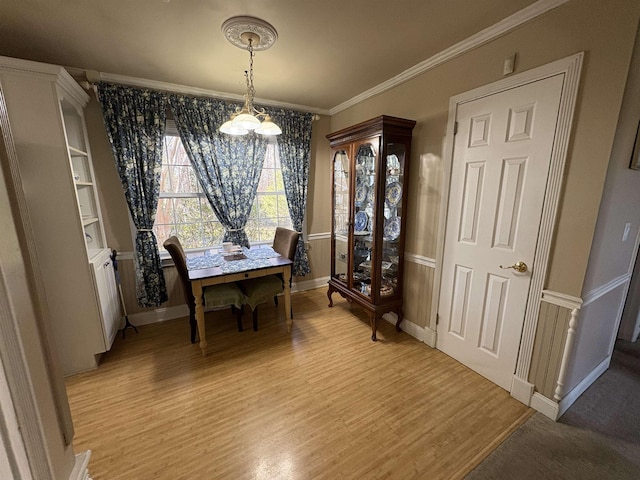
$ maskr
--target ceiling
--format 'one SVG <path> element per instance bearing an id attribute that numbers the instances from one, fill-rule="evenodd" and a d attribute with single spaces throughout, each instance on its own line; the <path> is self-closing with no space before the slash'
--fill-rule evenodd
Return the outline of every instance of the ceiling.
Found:
<path id="1" fill-rule="evenodd" d="M 278 40 L 270 49 L 256 53 L 254 64 L 256 97 L 321 110 L 328 110 L 389 79 L 531 4 L 536 0 L 186 0 L 0 0 L 0 55 L 26 59 L 240 95 L 245 91 L 244 71 L 248 68 L 249 54 L 227 42 L 221 31 L 222 22 L 233 16 L 244 15 L 255 16 L 272 24 L 278 32 Z"/>

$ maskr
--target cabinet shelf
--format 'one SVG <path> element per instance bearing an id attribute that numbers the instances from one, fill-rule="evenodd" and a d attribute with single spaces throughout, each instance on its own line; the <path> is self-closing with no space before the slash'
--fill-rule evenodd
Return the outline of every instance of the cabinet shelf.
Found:
<path id="1" fill-rule="evenodd" d="M 395 312 L 398 316 L 397 329 L 402 321 L 402 293 L 403 259 L 406 217 L 401 213 L 406 211 L 411 138 L 414 121 L 382 116 L 328 135 L 332 156 L 332 207 L 333 215 L 331 245 L 331 277 L 329 281 L 328 296 L 332 307 L 331 295 L 335 292 L 361 306 L 368 312 L 371 319 L 372 340 L 376 340 L 376 323 L 386 312 Z M 393 183 L 395 197 L 388 200 L 388 186 Z"/>
<path id="2" fill-rule="evenodd" d="M 94 216 L 83 216 L 82 219 L 82 223 L 85 227 L 95 223 L 99 222 L 99 218 Z"/>
<path id="3" fill-rule="evenodd" d="M 88 153 L 85 151 L 75 147 L 69 146 L 68 148 L 69 152 L 72 157 L 88 157 Z"/>

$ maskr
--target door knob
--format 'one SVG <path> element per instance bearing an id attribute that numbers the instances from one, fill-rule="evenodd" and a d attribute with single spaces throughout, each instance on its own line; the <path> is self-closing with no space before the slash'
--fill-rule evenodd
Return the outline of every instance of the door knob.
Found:
<path id="1" fill-rule="evenodd" d="M 519 261 L 514 264 L 515 265 L 508 266 L 504 266 L 500 265 L 501 270 L 502 269 L 513 269 L 518 272 L 523 273 L 527 271 L 528 267 L 525 262 Z"/>

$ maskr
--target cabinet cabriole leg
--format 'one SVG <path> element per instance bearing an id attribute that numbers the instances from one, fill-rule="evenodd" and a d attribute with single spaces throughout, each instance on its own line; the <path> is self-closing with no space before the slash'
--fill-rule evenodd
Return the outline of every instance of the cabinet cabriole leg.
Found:
<path id="1" fill-rule="evenodd" d="M 332 296 L 332 294 L 333 292 L 331 287 L 329 287 L 327 292 L 327 296 L 329 300 L 329 307 L 333 307 Z"/>

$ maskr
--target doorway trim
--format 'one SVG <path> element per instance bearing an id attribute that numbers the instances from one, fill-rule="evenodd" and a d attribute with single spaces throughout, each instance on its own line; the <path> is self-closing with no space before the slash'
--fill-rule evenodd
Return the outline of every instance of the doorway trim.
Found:
<path id="1" fill-rule="evenodd" d="M 553 145 L 539 232 L 534 257 L 534 265 L 526 308 L 518 358 L 510 392 L 513 397 L 529 406 L 535 386 L 528 382 L 528 378 L 544 283 L 549 263 L 549 259 L 571 131 L 584 53 L 580 52 L 570 56 L 469 91 L 450 98 L 447 130 L 443 160 L 443 178 L 442 201 L 439 218 L 435 269 L 430 324 L 430 329 L 437 333 L 437 317 L 441 287 L 442 269 L 453 157 L 454 129 L 459 105 L 557 75 L 564 75 L 554 142 Z M 437 336 L 433 346 L 437 346 Z"/>

